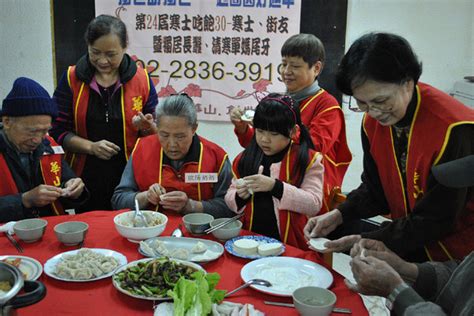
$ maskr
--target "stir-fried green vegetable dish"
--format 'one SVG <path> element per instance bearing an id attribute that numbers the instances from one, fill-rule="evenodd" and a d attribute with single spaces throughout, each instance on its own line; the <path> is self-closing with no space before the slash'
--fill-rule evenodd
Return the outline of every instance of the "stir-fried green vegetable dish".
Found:
<path id="1" fill-rule="evenodd" d="M 114 276 L 114 280 L 118 282 L 121 288 L 133 294 L 149 297 L 162 297 L 167 296 L 167 291 L 171 289 L 172 290 L 180 278 L 191 279 L 191 274 L 197 270 L 194 268 L 172 261 L 165 257 L 145 262 L 139 262 L 137 265 L 129 267 L 120 272 Z"/>

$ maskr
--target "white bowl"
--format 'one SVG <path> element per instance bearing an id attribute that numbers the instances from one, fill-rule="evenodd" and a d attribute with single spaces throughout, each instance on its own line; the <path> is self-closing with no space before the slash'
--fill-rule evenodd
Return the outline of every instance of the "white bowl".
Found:
<path id="1" fill-rule="evenodd" d="M 76 245 L 80 243 L 84 240 L 86 235 L 88 231 L 89 226 L 87 223 L 78 221 L 69 221 L 58 224 L 54 227 L 54 231 L 59 241 L 68 246 Z"/>
<path id="2" fill-rule="evenodd" d="M 119 233 L 121 235 L 129 240 L 129 241 L 138 243 L 139 242 L 146 239 L 159 236 L 163 232 L 166 227 L 168 221 L 168 217 L 162 213 L 149 210 L 142 210 L 142 212 L 146 218 L 148 223 L 158 220 L 159 224 L 151 226 L 145 227 L 134 227 L 132 222 L 135 212 L 136 211 L 131 211 L 122 213 L 114 217 L 114 221 L 115 227 Z"/>
<path id="3" fill-rule="evenodd" d="M 34 218 L 35 219 L 29 219 L 21 220 L 15 223 L 13 227 L 14 232 L 19 238 L 25 242 L 29 243 L 34 242 L 42 238 L 48 223 L 47 220 Z"/>
<path id="4" fill-rule="evenodd" d="M 327 289 L 319 287 L 311 286 L 302 287 L 295 290 L 292 295 L 294 304 L 296 308 L 300 315 L 305 316 L 326 316 L 330 315 L 335 304 L 337 299 L 335 294 L 331 291 Z"/>
<path id="5" fill-rule="evenodd" d="M 212 232 L 213 235 L 218 239 L 224 241 L 235 237 L 238 236 L 241 230 L 242 226 L 242 222 L 238 220 L 236 220 Z M 211 228 L 227 220 L 229 220 L 229 218 L 220 218 L 213 220 L 210 224 Z"/>
<path id="6" fill-rule="evenodd" d="M 200 235 L 204 234 L 206 229 L 210 228 L 210 223 L 215 219 L 212 215 L 204 213 L 190 213 L 182 217 L 182 220 L 188 232 L 189 232 L 194 235 Z"/>

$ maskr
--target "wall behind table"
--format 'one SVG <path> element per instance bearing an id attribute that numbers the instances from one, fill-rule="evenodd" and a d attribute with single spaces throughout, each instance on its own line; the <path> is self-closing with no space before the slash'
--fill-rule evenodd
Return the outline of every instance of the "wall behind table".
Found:
<path id="1" fill-rule="evenodd" d="M 4 99 L 10 90 L 14 81 L 17 77 L 24 76 L 32 78 L 39 82 L 51 93 L 54 89 L 53 74 L 52 44 L 51 37 L 50 4 L 49 0 L 0 0 L 0 100 Z"/>
<path id="2" fill-rule="evenodd" d="M 346 48 L 358 37 L 369 31 L 379 30 L 395 32 L 407 37 L 417 51 L 420 58 L 424 63 L 424 73 L 421 79 L 448 92 L 454 82 L 469 74 L 474 74 L 474 20 L 474 1 L 468 0 L 349 0 L 347 19 Z M 49 0 L 0 0 L 0 99 L 3 100 L 10 89 L 15 78 L 24 75 L 35 78 L 52 94 L 54 87 L 51 37 L 50 6 Z M 349 144 L 354 155 L 354 160 L 350 167 L 342 190 L 348 191 L 358 185 L 361 171 L 360 128 L 360 115 L 347 112 L 347 106 L 343 106 L 346 114 Z M 241 149 L 237 142 L 230 124 L 223 123 L 201 122 L 198 132 L 216 142 L 223 141 L 230 157 L 234 157 Z"/>

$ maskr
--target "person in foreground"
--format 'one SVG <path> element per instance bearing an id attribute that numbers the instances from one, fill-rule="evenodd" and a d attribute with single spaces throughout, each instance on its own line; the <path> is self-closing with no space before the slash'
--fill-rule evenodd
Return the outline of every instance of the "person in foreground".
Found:
<path id="1" fill-rule="evenodd" d="M 363 294 L 383 296 L 388 298 L 386 305 L 398 315 L 474 315 L 474 254 L 472 247 L 470 254 L 460 263 L 454 260 L 443 262 L 428 262 L 417 264 L 406 262 L 386 247 L 382 242 L 369 239 L 361 239 L 351 250 L 352 261 L 351 266 L 357 284 L 347 283 L 350 288 Z M 436 166 L 432 171 L 437 180 L 448 187 L 474 187 L 474 154 L 466 157 Z"/>
<path id="2" fill-rule="evenodd" d="M 326 214 L 310 219 L 304 231 L 307 238 L 334 234 L 329 238 L 345 237 L 326 243 L 327 251 L 339 251 L 346 250 L 363 237 L 382 241 L 392 250 L 406 259 L 420 262 L 428 259 L 442 261 L 452 258 L 462 259 L 474 248 L 474 205 L 471 198 L 472 188 L 448 188 L 437 181 L 430 171 L 432 166 L 474 154 L 474 111 L 448 95 L 433 87 L 418 81 L 422 71 L 421 64 L 407 41 L 399 36 L 387 33 L 370 33 L 356 40 L 341 61 L 336 78 L 338 88 L 357 102 L 357 108 L 349 107 L 364 114 L 361 132 L 364 154 L 362 184 L 350 193 L 345 202 Z M 381 214 L 390 215 L 393 221 L 387 221 L 373 231 L 363 231 L 357 226 L 361 219 Z"/>
<path id="3" fill-rule="evenodd" d="M 53 124 L 51 134 L 67 151 L 67 159 L 76 174 L 83 179 L 91 194 L 89 201 L 75 211 L 79 213 L 92 210 L 108 210 L 112 208 L 110 202 L 114 189 L 120 181 L 120 177 L 138 137 L 156 133 L 152 114 L 158 101 L 154 86 L 146 71 L 137 65 L 126 52 L 128 41 L 125 24 L 117 18 L 106 15 L 100 15 L 90 22 L 85 33 L 85 39 L 89 52 L 79 60 L 75 66 L 70 66 L 61 79 L 54 94 L 54 99 L 59 108 L 59 117 Z"/>
<path id="4" fill-rule="evenodd" d="M 52 121 L 57 115 L 57 108 L 44 88 L 36 82 L 28 78 L 21 77 L 15 80 L 12 89 L 3 101 L 0 115 L 2 119 L 2 126 L 0 126 L 0 172 L 2 179 L 0 183 L 0 222 L 43 216 L 58 215 L 64 214 L 63 206 L 74 207 L 87 200 L 88 194 L 81 179 L 76 176 L 67 164 L 62 159 L 62 150 L 48 134 Z"/>
<path id="5" fill-rule="evenodd" d="M 244 228 L 251 231 L 268 236 L 297 247 L 306 248 L 303 232 L 308 216 L 313 216 L 319 212 L 322 206 L 323 192 L 323 174 L 322 155 L 312 149 L 313 145 L 308 131 L 301 121 L 299 110 L 291 97 L 277 94 L 271 94 L 260 101 L 256 109 L 254 120 L 255 133 L 250 144 L 233 162 L 233 169 L 235 177 L 225 197 L 227 205 L 235 212 L 244 212 Z"/>
<path id="6" fill-rule="evenodd" d="M 342 187 L 343 179 L 352 158 L 347 142 L 344 116 L 342 110 L 337 101 L 332 95 L 319 86 L 318 78 L 323 69 L 325 61 L 325 51 L 323 43 L 313 34 L 296 34 L 287 39 L 281 49 L 282 80 L 287 89 L 287 94 L 294 99 L 301 114 L 301 121 L 308 128 L 315 150 L 319 152 L 324 156 L 323 163 L 325 169 L 324 174 L 324 198 L 321 213 L 328 212 L 332 203 L 331 192 Z M 254 128 L 247 122 L 241 119 L 243 112 L 240 108 L 234 108 L 230 115 L 231 120 L 235 127 L 235 132 L 241 145 L 246 148 L 250 143 L 254 134 Z"/>
<path id="7" fill-rule="evenodd" d="M 126 166 L 119 184 L 116 188 L 112 198 L 112 204 L 114 208 L 134 208 L 134 199 L 137 199 L 142 210 L 156 207 L 182 214 L 187 213 L 204 212 L 216 217 L 227 217 L 232 214 L 224 202 L 224 197 L 232 179 L 231 166 L 226 153 L 221 147 L 197 135 L 196 131 L 198 127 L 196 109 L 192 99 L 188 96 L 184 94 L 167 97 L 156 109 L 156 118 L 157 134 L 146 137 L 139 140 Z"/>

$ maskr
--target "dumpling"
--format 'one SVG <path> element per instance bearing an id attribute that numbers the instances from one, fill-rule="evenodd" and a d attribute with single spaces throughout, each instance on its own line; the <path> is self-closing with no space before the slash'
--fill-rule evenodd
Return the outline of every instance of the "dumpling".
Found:
<path id="1" fill-rule="evenodd" d="M 75 273 L 74 279 L 79 280 L 87 280 L 92 278 L 92 274 L 91 269 L 87 268 L 80 268 L 82 269 L 77 269 Z"/>
<path id="2" fill-rule="evenodd" d="M 164 256 L 170 256 L 170 253 L 166 246 L 164 242 L 159 240 L 155 240 L 152 246 L 157 252 Z"/>
<path id="3" fill-rule="evenodd" d="M 193 247 L 191 251 L 193 252 L 191 253 L 202 253 L 206 251 L 207 250 L 207 246 L 203 243 L 204 242 L 198 241 Z"/>
<path id="4" fill-rule="evenodd" d="M 170 257 L 177 258 L 175 259 L 187 260 L 189 256 L 189 252 L 187 249 L 181 248 L 176 248 L 172 250 L 170 254 Z"/>

